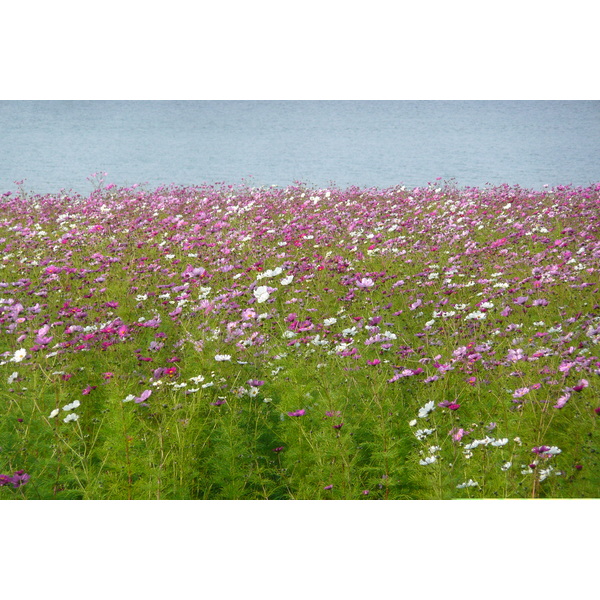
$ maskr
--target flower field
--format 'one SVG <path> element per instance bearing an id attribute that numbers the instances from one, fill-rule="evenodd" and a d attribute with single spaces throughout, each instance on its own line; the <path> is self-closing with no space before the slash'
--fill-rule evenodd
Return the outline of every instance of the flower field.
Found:
<path id="1" fill-rule="evenodd" d="M 258 188 L 225 185 L 157 188 L 101 186 L 90 195 L 5 193 L 0 199 L 0 499 L 355 499 L 588 498 L 600 496 L 600 391 L 600 185 L 531 190 L 508 186 L 463 188 L 440 182 L 415 189 L 312 189 L 305 186 Z"/>

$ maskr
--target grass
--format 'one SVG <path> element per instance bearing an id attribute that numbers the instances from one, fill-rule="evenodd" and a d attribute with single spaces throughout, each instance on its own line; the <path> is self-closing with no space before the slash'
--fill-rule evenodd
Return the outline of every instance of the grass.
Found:
<path id="1" fill-rule="evenodd" d="M 598 426 L 600 217 L 600 185 L 533 190 L 507 186 L 459 189 L 447 183 L 419 188 L 362 189 L 256 188 L 226 186 L 166 187 L 155 189 L 101 187 L 88 196 L 5 194 L 0 201 L 0 383 L 0 499 L 348 499 L 591 498 L 600 491 Z"/>

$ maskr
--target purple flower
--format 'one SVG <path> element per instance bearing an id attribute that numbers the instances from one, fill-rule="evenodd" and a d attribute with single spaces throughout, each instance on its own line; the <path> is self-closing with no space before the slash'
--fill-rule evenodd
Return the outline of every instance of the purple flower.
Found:
<path id="1" fill-rule="evenodd" d="M 513 398 L 518 398 L 522 397 L 528 393 L 529 393 L 530 390 L 531 389 L 527 387 L 523 387 L 518 389 L 514 391 L 513 396 Z"/>
<path id="2" fill-rule="evenodd" d="M 333 485 L 329 485 L 327 486 L 326 486 L 322 489 L 327 490 L 331 490 L 333 487 Z"/>
<path id="3" fill-rule="evenodd" d="M 273 452 L 278 453 L 284 450 L 284 447 L 282 446 L 280 447 L 279 447 L 272 449 Z"/>
<path id="4" fill-rule="evenodd" d="M 342 428 L 343 427 L 343 423 L 339 423 L 341 424 L 333 425 L 333 428 L 337 430 L 338 430 Z"/>
<path id="5" fill-rule="evenodd" d="M 254 387 L 259 387 L 263 385 L 264 385 L 265 381 L 254 379 L 252 379 L 247 381 L 247 384 Z"/>
<path id="6" fill-rule="evenodd" d="M 21 486 L 26 484 L 30 479 L 30 475 L 21 470 L 15 472 L 11 480 L 14 488 L 17 488 Z"/>
<path id="7" fill-rule="evenodd" d="M 152 393 L 152 391 L 150 390 L 146 390 L 142 392 L 142 393 L 139 397 L 135 398 L 135 403 L 141 403 L 148 399 Z"/>
<path id="8" fill-rule="evenodd" d="M 546 446 L 541 446 L 539 447 L 534 447 L 532 450 L 532 452 L 537 454 L 540 455 L 550 450 L 550 447 Z"/>
<path id="9" fill-rule="evenodd" d="M 299 409 L 299 410 L 292 412 L 287 412 L 288 416 L 293 417 L 297 417 L 302 416 L 306 413 L 305 409 Z"/>
<path id="10" fill-rule="evenodd" d="M 336 412 L 330 411 L 326 411 L 325 414 L 328 417 L 339 416 L 341 415 L 341 411 L 334 411 Z"/>
<path id="11" fill-rule="evenodd" d="M 14 489 L 20 487 L 28 482 L 30 478 L 30 475 L 21 470 L 16 471 L 12 477 L 4 474 L 0 474 L 0 486 L 4 486 L 12 483 Z"/>
<path id="12" fill-rule="evenodd" d="M 573 390 L 577 392 L 581 391 L 589 385 L 588 381 L 584 379 L 581 379 L 576 386 L 573 386 Z"/>

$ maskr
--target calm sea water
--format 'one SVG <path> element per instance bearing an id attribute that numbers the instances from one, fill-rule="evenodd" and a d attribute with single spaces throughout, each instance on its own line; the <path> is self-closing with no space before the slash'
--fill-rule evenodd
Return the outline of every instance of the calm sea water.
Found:
<path id="1" fill-rule="evenodd" d="M 162 184 L 245 183 L 252 185 L 290 185 L 297 181 L 314 186 L 348 186 L 387 187 L 404 184 L 410 187 L 424 185 L 438 178 L 453 179 L 459 187 L 507 183 L 535 189 L 561 184 L 586 185 L 600 181 L 600 101 L 39 101 L 0 101 L 0 191 L 16 190 L 15 181 L 24 180 L 23 188 L 40 194 L 65 189 L 87 194 L 94 188 L 87 179 L 93 172 L 108 172 L 105 184 L 158 186 Z"/>

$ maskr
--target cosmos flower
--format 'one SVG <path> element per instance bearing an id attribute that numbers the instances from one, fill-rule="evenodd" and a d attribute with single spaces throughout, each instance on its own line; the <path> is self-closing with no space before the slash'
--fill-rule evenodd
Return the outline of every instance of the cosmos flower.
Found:
<path id="1" fill-rule="evenodd" d="M 74 401 L 67 405 L 63 406 L 63 411 L 67 411 L 72 410 L 80 406 L 80 404 L 79 400 L 74 400 Z"/>
<path id="2" fill-rule="evenodd" d="M 17 350 L 14 355 L 10 360 L 12 362 L 16 362 L 14 363 L 20 362 L 26 357 L 27 353 L 26 349 L 20 348 L 22 349 Z"/>
<path id="3" fill-rule="evenodd" d="M 253 290 L 253 294 L 256 299 L 258 303 L 262 303 L 269 299 L 270 295 L 269 292 L 269 288 L 266 286 L 258 286 Z"/>
<path id="4" fill-rule="evenodd" d="M 475 481 L 471 479 L 467 480 L 469 481 L 463 483 L 456 486 L 457 489 L 463 489 L 469 487 L 477 487 L 479 484 Z"/>
<path id="5" fill-rule="evenodd" d="M 302 416 L 305 414 L 306 410 L 304 409 L 300 409 L 295 411 L 287 413 L 289 417 L 297 417 Z"/>
<path id="6" fill-rule="evenodd" d="M 433 401 L 429 401 L 429 402 L 419 409 L 418 416 L 420 418 L 426 418 L 429 414 L 431 412 L 435 409 L 435 402 Z"/>

